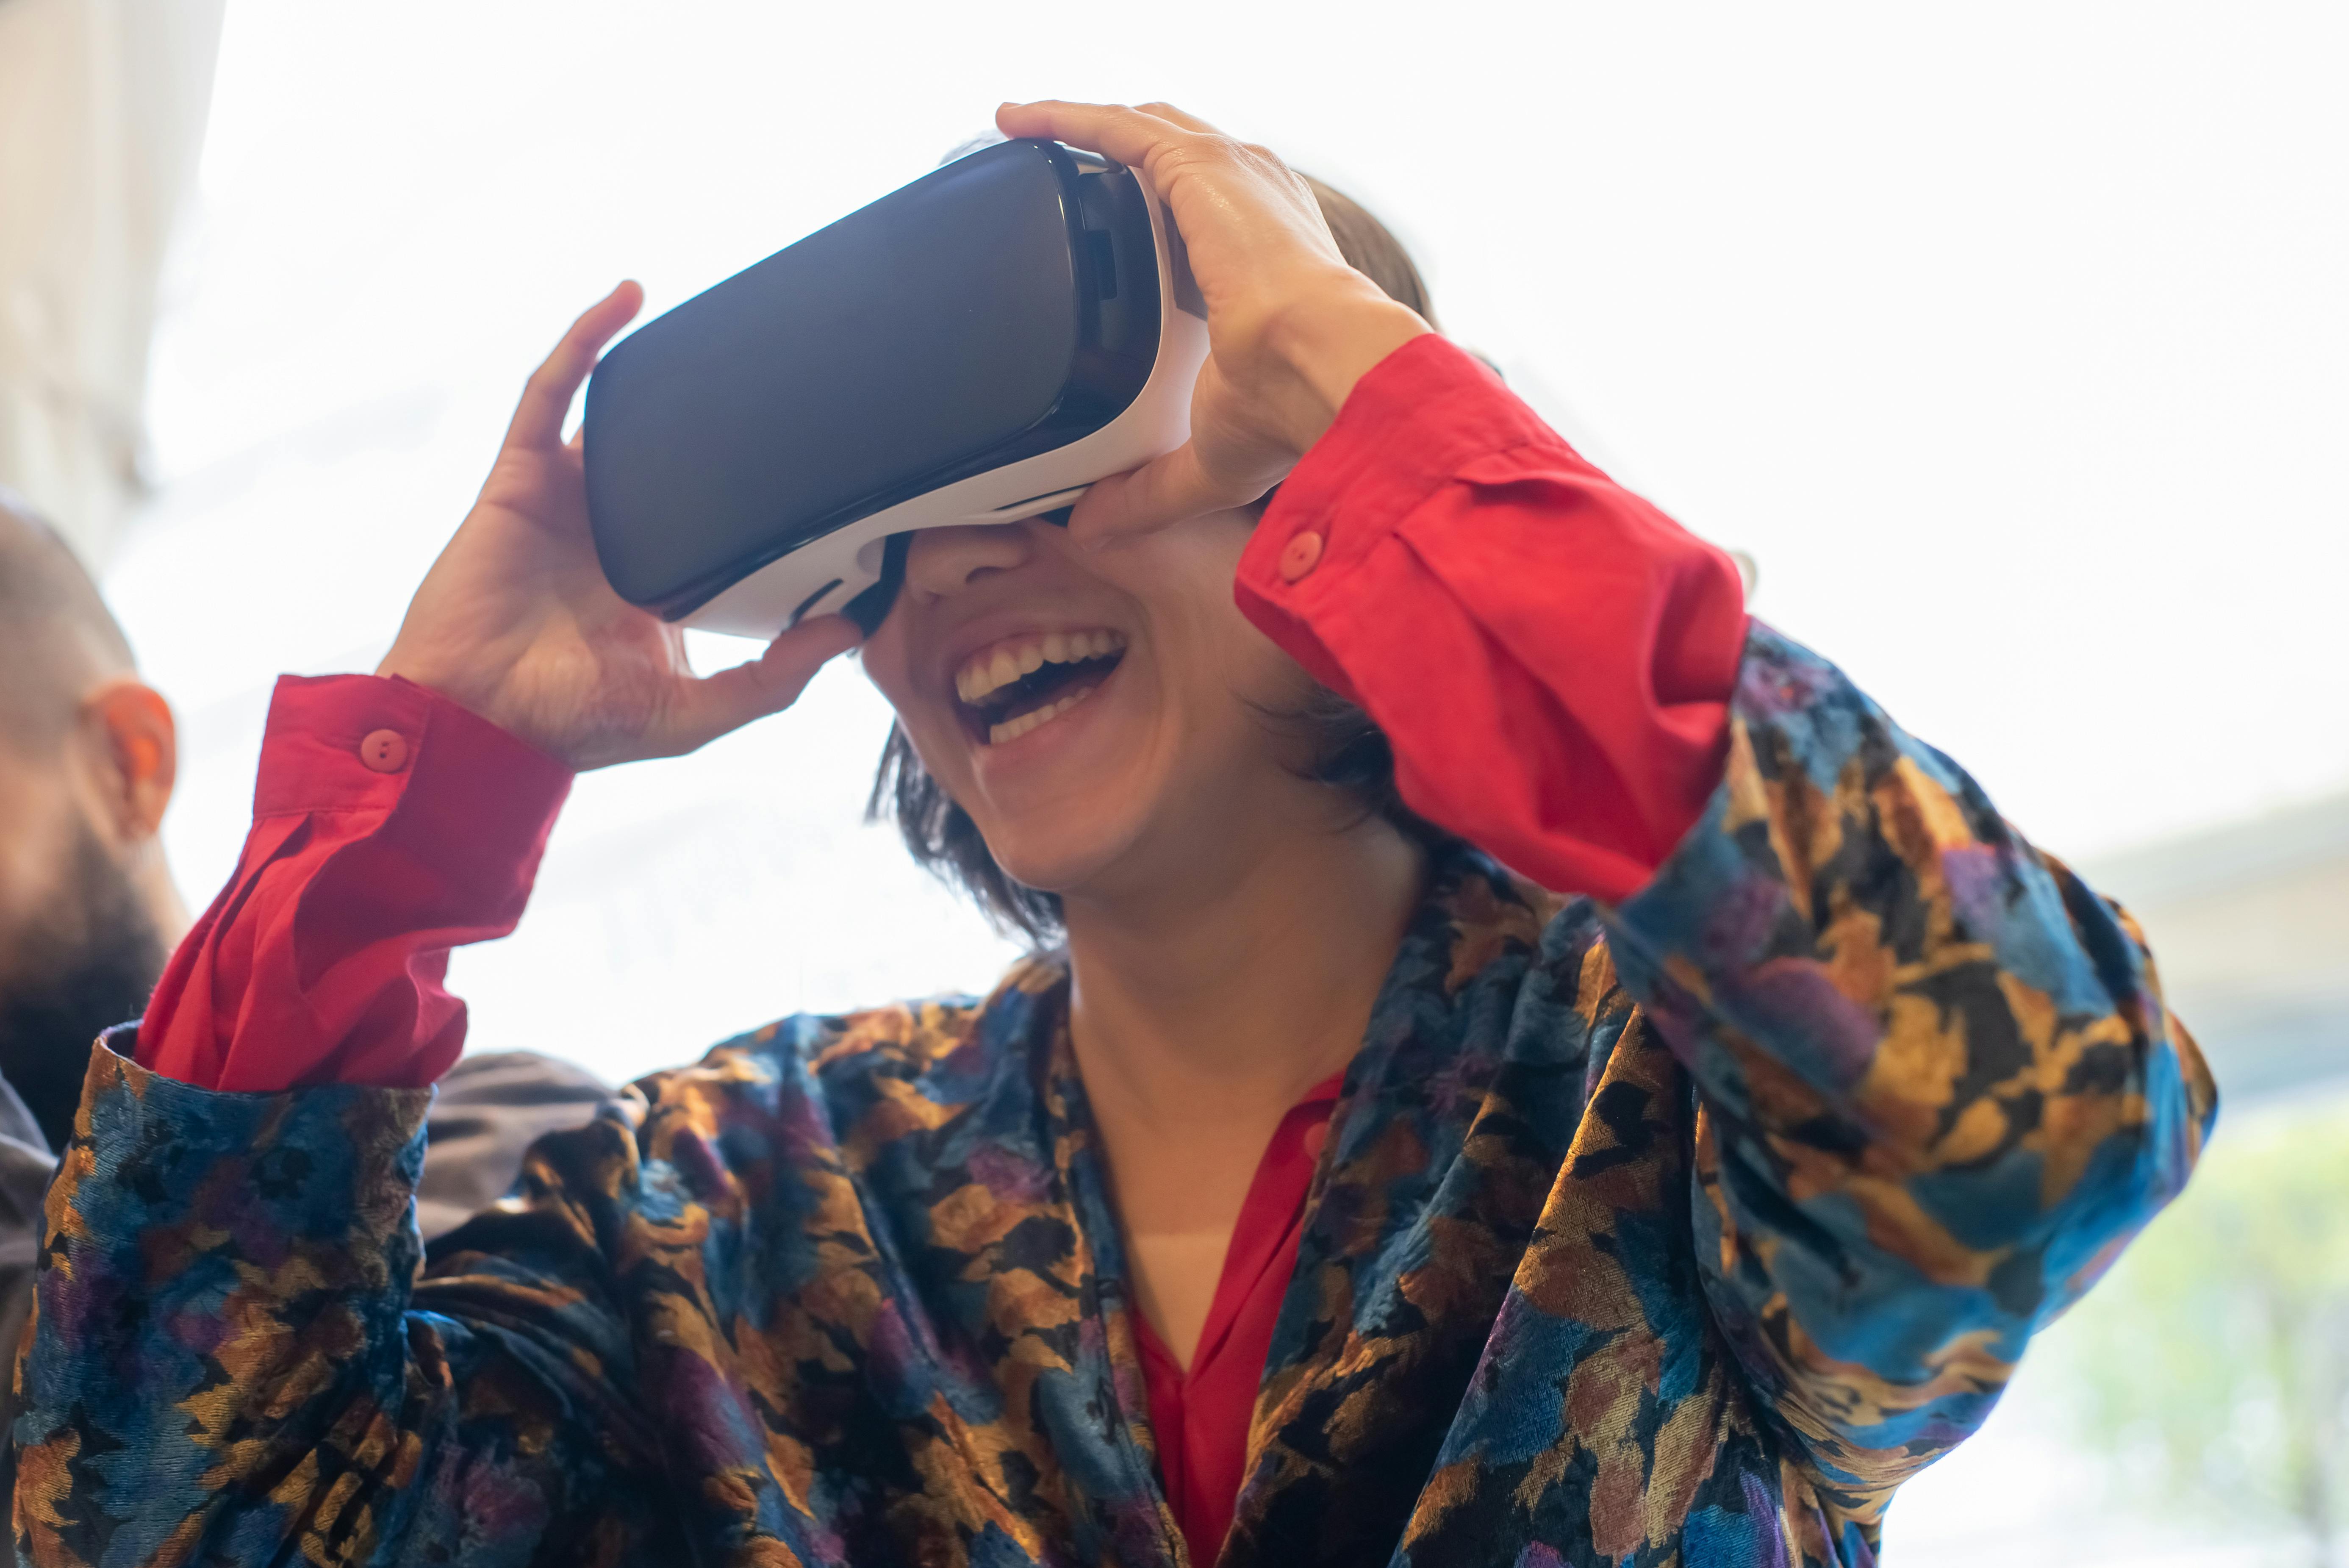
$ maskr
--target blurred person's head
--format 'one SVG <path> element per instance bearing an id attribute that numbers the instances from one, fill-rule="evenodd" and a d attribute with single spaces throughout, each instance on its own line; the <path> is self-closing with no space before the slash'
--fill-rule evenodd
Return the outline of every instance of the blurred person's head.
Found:
<path id="1" fill-rule="evenodd" d="M 1366 715 L 1318 683 L 1243 617 L 1233 596 L 1234 571 L 1265 504 L 1212 514 L 1089 554 L 1051 521 L 922 530 L 911 537 L 904 589 L 861 657 L 898 715 L 874 791 L 874 812 L 891 811 L 916 858 L 970 892 L 999 923 L 1042 941 L 1058 933 L 1071 905 L 1192 883 L 1232 886 L 1276 839 L 1299 834 L 1362 836 L 1398 850 L 1434 834 L 1401 805 L 1388 742 Z M 1346 261 L 1433 324 L 1425 285 L 1403 245 L 1361 206 L 1317 181 L 1309 182 Z"/>
<path id="2" fill-rule="evenodd" d="M 139 680 L 126 638 L 70 548 L 5 492 L 0 492 L 0 1069 L 56 1147 L 68 1136 L 90 1050 L 98 1031 L 139 1016 L 186 920 L 157 836 L 176 776 L 174 718 L 163 699 Z"/>

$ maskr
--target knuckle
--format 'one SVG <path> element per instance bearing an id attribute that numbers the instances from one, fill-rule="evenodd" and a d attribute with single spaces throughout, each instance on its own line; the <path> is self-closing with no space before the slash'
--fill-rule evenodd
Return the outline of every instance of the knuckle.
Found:
<path id="1" fill-rule="evenodd" d="M 1235 168 L 1244 161 L 1242 151 L 1234 140 L 1219 133 L 1185 133 L 1168 145 L 1187 164 L 1204 167 Z"/>
<path id="2" fill-rule="evenodd" d="M 1250 144 L 1247 151 L 1263 170 L 1302 189 L 1303 182 L 1278 153 L 1269 148 L 1259 144 Z"/>
<path id="3" fill-rule="evenodd" d="M 1195 150 L 1182 143 L 1161 141 L 1147 148 L 1144 157 L 1145 166 L 1154 177 L 1171 181 L 1179 178 L 1196 167 L 1200 160 Z"/>

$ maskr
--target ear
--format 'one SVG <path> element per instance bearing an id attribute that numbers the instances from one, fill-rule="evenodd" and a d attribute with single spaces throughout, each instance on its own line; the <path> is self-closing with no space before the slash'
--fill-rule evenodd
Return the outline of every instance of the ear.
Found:
<path id="1" fill-rule="evenodd" d="M 82 713 L 85 732 L 93 742 L 93 770 L 107 808 L 121 840 L 130 844 L 152 837 L 160 827 L 176 783 L 176 724 L 169 703 L 155 691 L 132 678 L 123 677 L 105 681 L 84 699 Z"/>

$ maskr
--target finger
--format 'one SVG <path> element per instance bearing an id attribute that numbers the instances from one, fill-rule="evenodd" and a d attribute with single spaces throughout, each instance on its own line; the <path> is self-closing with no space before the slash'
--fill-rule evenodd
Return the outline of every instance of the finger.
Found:
<path id="1" fill-rule="evenodd" d="M 1133 471 L 1097 482 L 1075 504 L 1069 521 L 1070 533 L 1081 547 L 1093 550 L 1113 540 L 1147 534 L 1203 514 L 1243 505 L 1258 498 L 1281 477 L 1276 472 L 1257 483 L 1220 478 L 1205 470 L 1192 443 L 1188 443 Z"/>
<path id="2" fill-rule="evenodd" d="M 578 317 L 550 355 L 529 378 L 504 441 L 507 446 L 552 450 L 561 444 L 562 427 L 574 397 L 594 366 L 601 348 L 642 307 L 642 286 L 629 279 Z"/>
<path id="3" fill-rule="evenodd" d="M 858 627 L 840 615 L 811 618 L 778 635 L 759 659 L 687 682 L 674 711 L 669 749 L 675 753 L 689 752 L 754 720 L 780 711 L 796 700 L 823 664 L 855 647 L 862 639 Z"/>
<path id="4" fill-rule="evenodd" d="M 1196 133 L 1173 122 L 1127 107 L 1046 100 L 1026 104 L 1004 104 L 997 113 L 998 127 L 1008 136 L 1042 138 L 1096 151 L 1133 169 L 1145 169 L 1153 151 L 1183 142 Z"/>
<path id="5" fill-rule="evenodd" d="M 1166 120 L 1195 133 L 1208 135 L 1223 134 L 1214 125 L 1163 101 L 1154 101 L 1138 107 L 1140 112 Z"/>

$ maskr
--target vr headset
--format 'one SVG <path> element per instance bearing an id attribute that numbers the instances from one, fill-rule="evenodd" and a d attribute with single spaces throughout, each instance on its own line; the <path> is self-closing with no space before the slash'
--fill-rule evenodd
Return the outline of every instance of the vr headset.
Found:
<path id="1" fill-rule="evenodd" d="M 946 165 L 736 275 L 647 324 L 607 352 L 588 383 L 583 454 L 592 533 L 605 575 L 623 599 L 687 626 L 768 639 L 807 616 L 842 611 L 870 633 L 885 615 L 901 582 L 910 532 L 937 525 L 1010 523 L 1068 507 L 1093 481 L 1135 467 L 1187 439 L 1190 395 L 1207 347 L 1204 308 L 1170 216 L 1131 171 L 1052 142 L 1030 140 L 994 144 Z"/>

